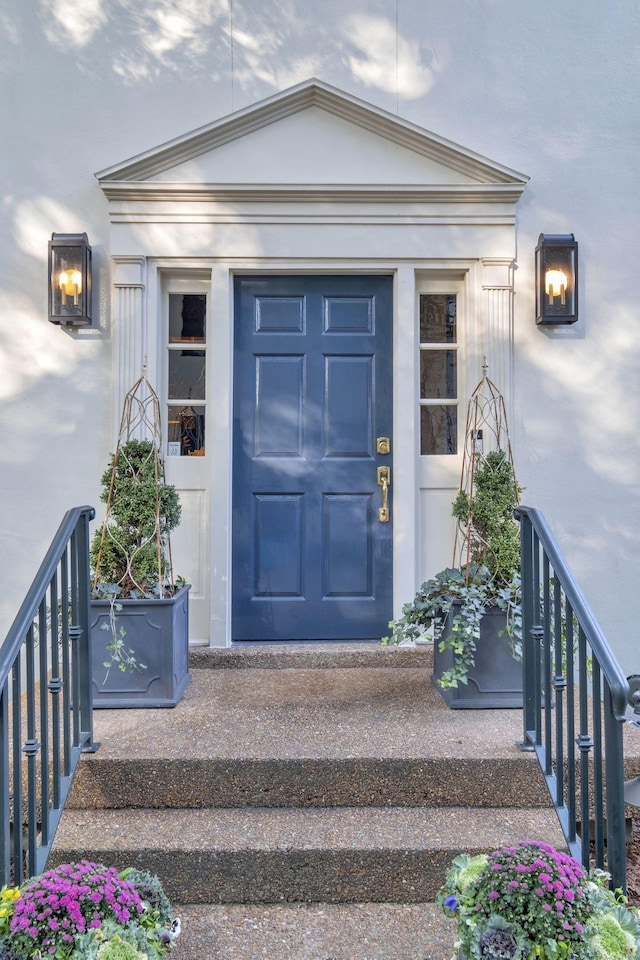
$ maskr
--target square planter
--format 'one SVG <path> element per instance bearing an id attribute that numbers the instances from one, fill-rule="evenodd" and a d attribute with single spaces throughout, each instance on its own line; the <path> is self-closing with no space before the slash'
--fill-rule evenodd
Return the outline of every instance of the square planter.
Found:
<path id="1" fill-rule="evenodd" d="M 104 664 L 112 659 L 106 646 L 113 640 L 109 624 L 110 600 L 91 600 L 92 670 L 93 708 L 174 707 L 180 700 L 191 678 L 188 672 L 188 641 L 189 633 L 188 600 L 190 585 L 185 585 L 172 597 L 161 599 L 128 599 L 116 601 L 123 608 L 116 612 L 117 629 L 124 628 L 124 646 L 132 651 L 137 664 L 144 665 L 122 671 L 116 663 L 108 671 Z"/>
<path id="2" fill-rule="evenodd" d="M 480 623 L 480 634 L 475 655 L 475 665 L 468 675 L 468 682 L 457 687 L 442 689 L 436 681 L 454 664 L 454 654 L 452 650 L 439 651 L 439 641 L 434 642 L 434 667 L 432 681 L 449 707 L 453 709 L 523 708 L 522 663 L 511 654 L 509 638 L 506 634 L 506 613 L 496 608 L 486 612 Z M 455 613 L 455 603 L 448 614 L 442 636 L 446 636 Z"/>

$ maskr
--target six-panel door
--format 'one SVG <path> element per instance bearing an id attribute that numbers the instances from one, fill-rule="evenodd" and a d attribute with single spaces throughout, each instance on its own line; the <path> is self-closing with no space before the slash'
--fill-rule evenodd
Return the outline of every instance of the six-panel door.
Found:
<path id="1" fill-rule="evenodd" d="M 392 438 L 392 281 L 390 277 L 237 277 L 235 284 L 234 434 L 232 562 L 233 640 L 376 639 L 385 634 L 392 610 L 392 441 L 388 454 L 378 438 Z M 388 522 L 380 519 L 384 488 L 377 482 L 379 466 L 389 467 Z"/>

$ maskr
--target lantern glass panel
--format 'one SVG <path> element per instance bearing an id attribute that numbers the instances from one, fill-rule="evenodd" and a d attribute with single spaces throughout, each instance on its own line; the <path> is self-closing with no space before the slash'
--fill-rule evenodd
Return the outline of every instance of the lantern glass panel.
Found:
<path id="1" fill-rule="evenodd" d="M 84 298 L 82 260 L 81 248 L 77 246 L 53 246 L 52 250 L 51 285 L 52 315 L 72 319 L 83 315 Z"/>
<path id="2" fill-rule="evenodd" d="M 575 249 L 564 247 L 551 247 L 544 250 L 543 278 L 545 315 L 562 317 L 575 314 Z M 566 280 L 566 284 L 561 287 L 553 284 L 551 280 L 554 275 L 561 274 Z"/>

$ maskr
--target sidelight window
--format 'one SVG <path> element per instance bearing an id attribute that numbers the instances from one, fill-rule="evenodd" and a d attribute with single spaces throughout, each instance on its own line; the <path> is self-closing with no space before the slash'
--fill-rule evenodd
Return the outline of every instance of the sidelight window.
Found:
<path id="1" fill-rule="evenodd" d="M 205 451 L 206 383 L 206 355 L 207 351 L 206 328 L 207 298 L 205 294 L 186 293 L 169 293 L 168 378 L 168 411 L 167 421 L 168 431 L 167 456 L 203 456 Z"/>
<path id="2" fill-rule="evenodd" d="M 457 298 L 455 294 L 421 294 L 420 300 L 420 451 L 422 455 L 448 455 L 457 453 L 458 415 L 458 345 Z"/>

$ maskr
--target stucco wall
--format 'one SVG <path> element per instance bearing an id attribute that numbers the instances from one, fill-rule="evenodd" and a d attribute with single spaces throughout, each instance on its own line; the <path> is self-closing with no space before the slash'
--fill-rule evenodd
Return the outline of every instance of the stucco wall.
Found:
<path id="1" fill-rule="evenodd" d="M 531 176 L 518 208 L 515 326 L 513 441 L 525 501 L 543 509 L 604 629 L 629 672 L 640 672 L 640 650 L 636 641 L 640 454 L 637 441 L 640 275 L 637 252 L 640 217 L 636 154 L 640 124 L 640 12 L 634 0 L 620 0 L 604 5 L 594 0 L 454 0 L 394 0 L 339 2 L 259 0 L 171 0 L 5 0 L 0 7 L 0 86 L 2 217 L 0 221 L 0 562 L 1 568 L 0 633 L 6 631 L 64 509 L 76 503 L 98 503 L 99 477 L 112 444 L 109 232 L 106 202 L 93 173 L 313 76 Z M 46 320 L 47 240 L 52 232 L 87 232 L 94 249 L 96 289 L 94 328 L 73 333 L 50 325 Z M 580 244 L 580 322 L 565 330 L 538 330 L 533 316 L 533 253 L 539 232 L 574 233 Z"/>

